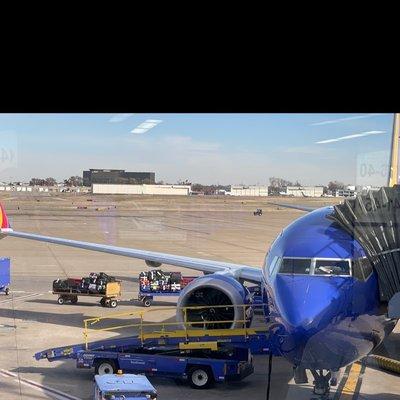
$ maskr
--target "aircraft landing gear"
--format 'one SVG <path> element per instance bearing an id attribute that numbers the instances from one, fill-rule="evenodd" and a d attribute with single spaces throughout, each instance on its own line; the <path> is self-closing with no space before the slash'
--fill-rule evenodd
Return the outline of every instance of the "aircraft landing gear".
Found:
<path id="1" fill-rule="evenodd" d="M 322 370 L 310 370 L 314 378 L 314 383 L 313 381 L 314 387 L 313 392 L 320 397 L 316 398 L 314 399 L 316 400 L 325 400 L 329 399 L 330 387 L 330 383 L 332 376 L 331 372 L 329 370 L 324 376 L 324 371 Z M 331 382 L 334 383 L 336 382 Z"/>

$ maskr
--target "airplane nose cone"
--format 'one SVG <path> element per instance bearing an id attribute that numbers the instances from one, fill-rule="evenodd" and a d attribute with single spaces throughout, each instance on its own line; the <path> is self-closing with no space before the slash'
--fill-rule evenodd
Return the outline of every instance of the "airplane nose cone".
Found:
<path id="1" fill-rule="evenodd" d="M 345 277 L 293 275 L 278 274 L 274 285 L 276 307 L 284 330 L 280 337 L 280 350 L 283 356 L 296 365 L 301 365 L 305 368 L 322 368 L 335 370 L 357 359 L 363 354 L 367 354 L 373 348 L 373 341 L 368 338 L 371 327 L 366 320 L 359 321 L 359 323 L 349 324 L 353 313 L 354 299 L 353 280 Z"/>
<path id="2" fill-rule="evenodd" d="M 289 330 L 303 330 L 307 331 L 316 329 L 320 329 L 330 323 L 332 319 L 338 314 L 345 304 L 344 291 L 345 279 L 336 277 L 322 277 L 298 275 L 278 275 L 275 282 L 275 287 L 277 306 L 284 323 Z"/>

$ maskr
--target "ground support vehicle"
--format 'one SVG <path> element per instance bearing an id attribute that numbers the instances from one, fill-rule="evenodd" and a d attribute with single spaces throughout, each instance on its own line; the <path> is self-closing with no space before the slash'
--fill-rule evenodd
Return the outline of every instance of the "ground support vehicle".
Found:
<path id="1" fill-rule="evenodd" d="M 208 387 L 214 382 L 222 382 L 232 380 L 240 380 L 253 373 L 254 369 L 249 348 L 236 348 L 214 351 L 205 349 L 189 350 L 172 349 L 159 347 L 155 348 L 135 349 L 133 353 L 120 353 L 112 351 L 84 351 L 78 353 L 76 362 L 78 368 L 94 368 L 96 373 L 100 375 L 114 373 L 118 368 L 131 373 L 144 373 L 148 376 L 156 376 L 175 379 L 181 379 L 189 382 L 191 386 L 197 389 L 204 389 Z"/>
<path id="2" fill-rule="evenodd" d="M 139 286 L 138 301 L 142 303 L 145 307 L 150 307 L 155 297 L 178 297 L 185 286 L 186 286 L 197 277 L 182 276 L 181 272 L 167 272 L 157 269 L 154 270 L 144 271 L 139 274 Z"/>
<path id="3" fill-rule="evenodd" d="M 187 320 L 188 313 L 191 309 L 208 308 L 208 306 L 182 307 L 185 317 L 184 322 L 144 322 L 144 315 L 157 310 L 122 313 L 92 318 L 84 320 L 84 333 L 85 343 L 48 349 L 34 354 L 37 360 L 46 359 L 51 362 L 66 359 L 74 359 L 78 368 L 94 368 L 96 374 L 113 374 L 119 369 L 129 372 L 188 380 L 194 388 L 206 388 L 213 382 L 219 382 L 242 379 L 253 372 L 252 355 L 257 354 L 279 355 L 279 337 L 274 327 L 249 328 L 247 318 L 235 321 L 243 327 L 227 329 L 196 328 L 192 322 Z M 137 334 L 131 336 L 90 342 L 88 338 L 89 334 L 127 328 L 137 330 Z M 110 321 L 116 318 L 120 321 L 127 321 L 127 325 L 108 326 Z M 204 321 L 204 326 L 214 326 L 215 321 Z M 243 316 L 248 306 L 243 303 Z M 170 310 L 177 310 L 174 306 Z M 175 331 L 174 325 L 179 327 Z"/>
<path id="4" fill-rule="evenodd" d="M 270 331 L 263 328 L 256 329 L 247 327 L 247 320 L 242 320 L 243 328 L 227 329 L 196 329 L 191 322 L 168 322 L 156 323 L 143 321 L 144 310 L 139 313 L 139 323 L 131 323 L 136 312 L 117 314 L 113 317 L 127 317 L 128 325 L 120 325 L 112 327 L 105 327 L 101 324 L 110 320 L 111 315 L 86 319 L 84 332 L 85 342 L 80 344 L 48 349 L 35 354 L 37 360 L 46 359 L 50 362 L 65 359 L 74 359 L 78 368 L 94 368 L 97 375 L 114 373 L 119 369 L 129 372 L 187 380 L 192 386 L 199 389 L 208 387 L 212 382 L 219 382 L 242 379 L 253 372 L 252 354 L 278 354 L 275 349 L 279 348 L 274 343 L 275 335 L 270 335 Z M 139 333 L 133 336 L 89 342 L 87 337 L 93 330 L 98 332 L 127 327 L 138 329 Z M 184 329 L 168 330 L 168 326 L 183 325 Z M 188 309 L 194 307 L 187 307 L 183 309 L 186 316 Z M 157 325 L 161 326 L 161 330 L 154 330 Z M 244 311 L 248 305 L 243 305 Z"/>
<path id="5" fill-rule="evenodd" d="M 267 354 L 271 351 L 268 332 L 250 329 L 242 330 L 223 329 L 212 331 L 197 330 L 189 331 L 173 331 L 156 334 L 156 333 L 117 339 L 112 339 L 85 344 L 49 349 L 35 354 L 36 360 L 45 359 L 52 361 L 67 359 L 75 359 L 78 368 L 94 368 L 97 374 L 115 373 L 119 368 L 126 372 L 141 373 L 178 379 L 188 380 L 193 388 L 206 388 L 213 382 L 219 382 L 242 379 L 251 374 L 254 370 L 252 362 L 252 354 Z"/>
<path id="6" fill-rule="evenodd" d="M 8 258 L 0 258 L 0 293 L 5 293 L 5 295 L 8 295 L 10 290 L 9 285 L 10 287 L 10 259 Z"/>
<path id="7" fill-rule="evenodd" d="M 155 389 L 144 375 L 124 374 L 119 370 L 117 374 L 104 376 L 96 375 L 94 381 L 94 400 L 112 400 L 110 399 L 119 400 L 157 400 L 157 391 Z"/>
<path id="8" fill-rule="evenodd" d="M 93 297 L 101 297 L 100 302 L 101 306 L 115 308 L 118 304 L 118 300 L 121 295 L 121 281 L 116 281 L 114 282 L 108 282 L 106 285 L 106 289 L 104 294 L 98 293 L 89 293 L 81 292 L 76 289 L 69 289 L 69 291 L 61 291 L 53 290 L 53 294 L 59 295 L 57 301 L 60 305 L 70 302 L 75 305 L 78 301 L 78 297 L 82 296 Z"/>

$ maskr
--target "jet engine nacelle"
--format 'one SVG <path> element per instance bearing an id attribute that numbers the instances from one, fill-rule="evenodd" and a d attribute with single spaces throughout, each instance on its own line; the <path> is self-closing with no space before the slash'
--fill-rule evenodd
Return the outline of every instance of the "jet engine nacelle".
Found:
<path id="1" fill-rule="evenodd" d="M 244 286 L 231 276 L 216 274 L 211 274 L 197 278 L 185 287 L 182 291 L 178 300 L 177 307 L 177 321 L 182 323 L 187 322 L 194 322 L 189 325 L 193 328 L 210 329 L 219 329 L 242 328 L 244 324 L 243 321 L 247 320 L 246 326 L 250 325 L 253 313 L 250 303 L 251 299 L 250 293 Z M 199 307 L 186 309 L 186 317 L 184 307 Z M 205 321 L 211 322 L 206 325 Z M 242 306 L 249 304 L 247 307 Z"/>

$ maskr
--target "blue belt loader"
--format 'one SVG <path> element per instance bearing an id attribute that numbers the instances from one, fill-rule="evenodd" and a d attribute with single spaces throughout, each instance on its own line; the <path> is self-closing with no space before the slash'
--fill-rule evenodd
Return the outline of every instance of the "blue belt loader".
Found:
<path id="1" fill-rule="evenodd" d="M 267 354 L 274 353 L 269 330 L 251 328 L 225 329 L 201 329 L 190 326 L 191 329 L 165 330 L 165 326 L 178 324 L 169 322 L 161 324 L 163 329 L 154 332 L 154 326 L 159 323 L 143 323 L 126 325 L 112 328 L 133 327 L 139 327 L 139 334 L 127 337 L 88 342 L 88 325 L 98 324 L 103 319 L 110 319 L 109 315 L 105 317 L 92 318 L 85 320 L 85 343 L 48 349 L 35 354 L 37 360 L 46 359 L 51 362 L 66 359 L 74 359 L 78 368 L 94 369 L 95 373 L 99 375 L 116 373 L 120 369 L 128 373 L 143 373 L 149 376 L 156 376 L 183 380 L 188 381 L 193 388 L 204 389 L 208 387 L 214 382 L 222 382 L 234 380 L 241 380 L 254 372 L 253 359 L 253 354 Z M 134 313 L 126 313 L 118 316 L 130 316 Z M 111 328 L 98 328 L 108 332 Z M 152 329 L 146 333 L 146 328 Z"/>
<path id="2" fill-rule="evenodd" d="M 37 360 L 46 359 L 51 362 L 66 359 L 74 359 L 78 368 L 94 369 L 96 375 L 114 374 L 120 369 L 128 373 L 143 373 L 149 376 L 157 376 L 188 381 L 193 388 L 200 389 L 208 388 L 213 382 L 223 382 L 233 380 L 241 380 L 254 372 L 253 359 L 252 354 L 276 354 L 274 342 L 274 335 L 270 335 L 270 331 L 265 329 L 247 328 L 245 322 L 243 328 L 227 329 L 202 329 L 185 325 L 186 329 L 166 330 L 166 326 L 180 324 L 173 322 L 162 323 L 162 330 L 155 331 L 153 327 L 159 323 L 144 323 L 142 311 L 139 324 L 122 325 L 111 329 L 131 327 L 139 328 L 139 333 L 133 336 L 88 342 L 88 328 L 111 316 L 86 319 L 84 333 L 85 343 L 48 349 L 35 354 Z M 131 316 L 135 313 L 125 313 L 117 316 Z M 108 331 L 112 328 L 96 328 L 100 331 Z M 146 332 L 146 328 L 152 329 Z"/>
<path id="3" fill-rule="evenodd" d="M 45 359 L 51 362 L 66 359 L 75 359 L 77 368 L 93 368 L 96 374 L 113 374 L 119 369 L 131 373 L 144 373 L 149 376 L 159 376 L 188 381 L 193 388 L 200 389 L 208 388 L 213 382 L 221 382 L 233 380 L 240 380 L 254 372 L 252 354 L 266 354 L 270 352 L 268 345 L 268 335 L 264 332 L 253 332 L 245 338 L 241 335 L 228 335 L 226 331 L 223 337 L 220 332 L 210 332 L 206 337 L 201 330 L 195 333 L 188 340 L 172 331 L 167 334 L 149 337 L 144 340 L 137 336 L 99 341 L 90 343 L 86 347 L 85 343 L 71 346 L 67 346 L 45 350 L 35 354 L 36 360 Z"/>

